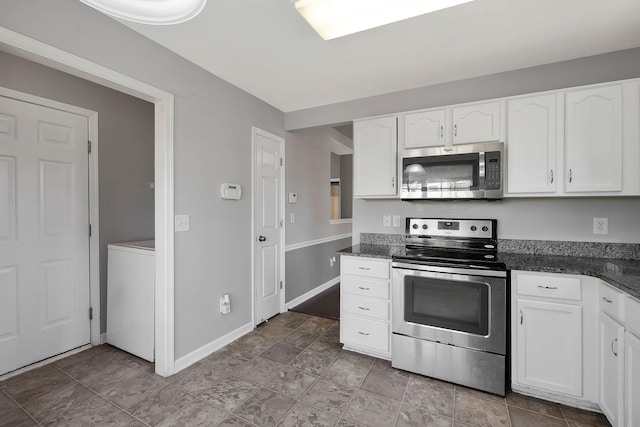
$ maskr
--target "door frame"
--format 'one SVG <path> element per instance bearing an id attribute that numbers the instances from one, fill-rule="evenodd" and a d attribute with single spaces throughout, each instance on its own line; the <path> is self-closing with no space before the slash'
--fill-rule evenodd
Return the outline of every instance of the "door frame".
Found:
<path id="1" fill-rule="evenodd" d="M 130 95 L 154 104 L 155 154 L 154 154 L 156 267 L 155 265 L 155 372 L 162 376 L 168 376 L 174 373 L 175 368 L 174 305 L 174 95 L 163 90 L 70 53 L 25 36 L 0 26 L 0 49 L 10 53 Z M 100 344 L 100 322 L 95 322 L 97 327 L 92 324 L 91 341 L 94 345 Z"/>
<path id="2" fill-rule="evenodd" d="M 271 133 L 254 126 L 252 126 L 252 156 L 251 181 L 252 191 L 251 208 L 252 216 L 251 239 L 251 272 L 252 324 L 255 328 L 257 319 L 256 313 L 257 309 L 256 293 L 257 291 L 255 278 L 256 264 L 255 256 L 257 247 L 256 238 L 257 221 L 256 208 L 258 204 L 256 186 L 257 173 L 256 169 L 257 155 L 257 136 L 262 135 L 279 143 L 282 162 L 279 175 L 280 187 L 279 185 L 281 225 L 279 235 L 279 255 L 280 259 L 279 268 L 279 278 L 282 282 L 282 288 L 280 294 L 280 302 L 279 312 L 283 313 L 285 305 L 285 292 L 286 288 L 285 273 L 285 227 L 286 223 L 284 219 L 285 207 L 285 172 L 286 162 L 284 161 L 285 155 L 285 138 Z"/>

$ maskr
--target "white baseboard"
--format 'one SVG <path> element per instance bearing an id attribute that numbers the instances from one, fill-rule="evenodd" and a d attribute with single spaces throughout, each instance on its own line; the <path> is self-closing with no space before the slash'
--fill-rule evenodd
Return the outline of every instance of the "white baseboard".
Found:
<path id="1" fill-rule="evenodd" d="M 322 292 L 326 290 L 340 281 L 340 276 L 334 278 L 327 282 L 313 289 L 289 302 L 285 303 L 285 311 L 300 304 Z"/>
<path id="2" fill-rule="evenodd" d="M 250 322 L 233 331 L 197 349 L 175 361 L 174 368 L 174 374 L 186 368 L 196 362 L 202 359 L 253 330 L 254 325 Z"/>

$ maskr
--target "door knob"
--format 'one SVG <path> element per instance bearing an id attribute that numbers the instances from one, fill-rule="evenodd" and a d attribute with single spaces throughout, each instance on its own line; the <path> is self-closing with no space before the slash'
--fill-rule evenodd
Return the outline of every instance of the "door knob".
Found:
<path id="1" fill-rule="evenodd" d="M 258 239 L 261 243 L 262 242 L 266 241 L 266 237 L 261 235 L 261 237 L 260 235 Z"/>

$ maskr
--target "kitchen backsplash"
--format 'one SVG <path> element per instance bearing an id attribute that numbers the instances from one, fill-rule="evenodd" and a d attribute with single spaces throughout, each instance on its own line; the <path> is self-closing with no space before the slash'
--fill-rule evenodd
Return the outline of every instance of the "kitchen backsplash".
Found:
<path id="1" fill-rule="evenodd" d="M 616 243 L 590 242 L 580 242 L 536 240 L 498 239 L 498 249 L 502 252 L 546 255 L 587 257 L 600 258 L 623 259 L 640 260 L 640 244 Z M 402 246 L 405 242 L 405 234 L 360 233 L 360 243 L 365 244 Z"/>

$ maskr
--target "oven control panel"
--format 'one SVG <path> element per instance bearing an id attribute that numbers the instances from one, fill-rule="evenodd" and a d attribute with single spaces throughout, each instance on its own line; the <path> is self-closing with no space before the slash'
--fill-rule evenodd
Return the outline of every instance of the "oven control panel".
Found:
<path id="1" fill-rule="evenodd" d="M 406 218 L 406 234 L 420 236 L 449 237 L 472 238 L 497 239 L 496 220 L 488 219 L 448 219 L 426 218 Z"/>

